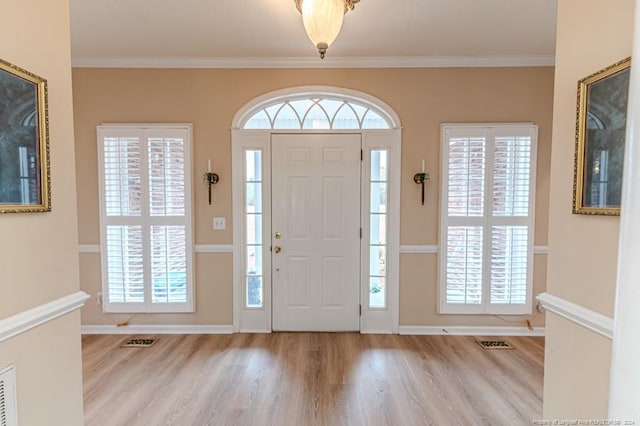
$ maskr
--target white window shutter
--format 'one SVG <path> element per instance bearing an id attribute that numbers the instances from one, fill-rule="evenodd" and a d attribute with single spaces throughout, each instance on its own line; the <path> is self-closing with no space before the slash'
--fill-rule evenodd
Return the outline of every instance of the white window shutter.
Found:
<path id="1" fill-rule="evenodd" d="M 135 127 L 105 125 L 98 128 L 100 167 L 101 236 L 102 241 L 104 309 L 108 312 L 193 312 L 192 241 L 191 214 L 190 127 L 175 127 L 159 125 Z"/>
<path id="2" fill-rule="evenodd" d="M 442 125 L 442 191 L 440 275 L 440 312 L 465 314 L 522 314 L 531 312 L 535 175 L 535 161 L 537 128 L 532 125 Z"/>

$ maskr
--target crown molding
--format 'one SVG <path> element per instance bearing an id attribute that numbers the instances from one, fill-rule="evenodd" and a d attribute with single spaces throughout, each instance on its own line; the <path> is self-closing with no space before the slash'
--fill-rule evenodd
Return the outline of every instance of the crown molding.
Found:
<path id="1" fill-rule="evenodd" d="M 484 56 L 444 57 L 328 57 L 323 60 L 307 57 L 283 57 L 277 58 L 255 57 L 239 57 L 235 58 L 225 57 L 196 58 L 182 57 L 75 57 L 72 60 L 72 67 L 77 68 L 197 68 L 203 69 L 210 68 L 216 69 L 233 68 L 452 68 L 495 67 L 541 67 L 554 66 L 556 57 L 549 55 L 539 56 Z"/>

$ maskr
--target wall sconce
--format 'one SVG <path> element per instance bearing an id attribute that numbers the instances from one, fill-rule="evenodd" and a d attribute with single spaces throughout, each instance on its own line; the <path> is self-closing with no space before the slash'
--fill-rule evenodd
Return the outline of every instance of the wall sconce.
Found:
<path id="1" fill-rule="evenodd" d="M 416 184 L 420 184 L 422 186 L 421 189 L 421 199 L 422 205 L 424 205 L 425 199 L 425 181 L 430 181 L 429 174 L 425 172 L 425 162 L 423 158 L 421 161 L 421 172 L 414 175 L 413 179 Z"/>
<path id="2" fill-rule="evenodd" d="M 212 203 L 212 194 L 211 189 L 212 185 L 217 184 L 219 181 L 219 177 L 216 173 L 212 173 L 212 163 L 210 159 L 208 161 L 208 169 L 207 173 L 204 174 L 204 179 L 207 183 L 208 187 L 208 201 L 210 206 Z"/>

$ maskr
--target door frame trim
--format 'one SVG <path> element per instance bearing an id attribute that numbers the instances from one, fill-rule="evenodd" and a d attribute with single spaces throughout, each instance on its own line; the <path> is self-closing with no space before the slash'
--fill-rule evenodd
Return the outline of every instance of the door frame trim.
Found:
<path id="1" fill-rule="evenodd" d="M 362 306 L 362 314 L 360 318 L 360 332 L 365 333 L 397 333 L 399 322 L 399 260 L 400 214 L 401 138 L 401 124 L 398 116 L 388 104 L 367 94 L 348 89 L 324 86 L 307 86 L 280 90 L 262 95 L 245 104 L 234 116 L 231 130 L 232 156 L 233 232 L 233 332 L 271 332 L 271 268 L 265 266 L 271 264 L 271 135 L 290 133 L 306 134 L 313 133 L 353 133 L 361 135 L 364 158 L 362 166 L 361 194 L 363 238 L 361 244 L 361 283 L 360 298 Z M 349 101 L 356 101 L 384 114 L 393 127 L 389 129 L 318 130 L 278 129 L 247 130 L 239 127 L 257 110 L 276 99 L 283 101 L 302 94 L 327 95 Z M 388 196 L 389 214 L 387 287 L 388 295 L 388 305 L 385 309 L 367 308 L 365 297 L 368 293 L 368 248 L 369 212 L 364 210 L 369 203 L 368 186 L 370 182 L 370 151 L 383 148 L 389 152 L 389 191 Z M 244 254 L 246 250 L 244 214 L 244 151 L 255 149 L 262 151 L 263 247 L 263 308 L 248 308 L 244 306 Z"/>

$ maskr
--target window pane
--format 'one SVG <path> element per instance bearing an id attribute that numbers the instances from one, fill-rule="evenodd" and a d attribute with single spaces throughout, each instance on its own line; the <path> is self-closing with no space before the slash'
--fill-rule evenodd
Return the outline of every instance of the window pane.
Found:
<path id="1" fill-rule="evenodd" d="M 371 183 L 371 196 L 370 209 L 372 213 L 385 213 L 387 210 L 387 183 Z"/>
<path id="2" fill-rule="evenodd" d="M 320 106 L 316 104 L 308 111 L 304 119 L 303 128 L 306 129 L 330 129 L 330 124 L 329 119 L 326 113 Z"/>
<path id="3" fill-rule="evenodd" d="M 360 122 L 350 104 L 345 103 L 337 112 L 334 118 L 333 123 L 333 129 L 360 129 Z"/>
<path id="4" fill-rule="evenodd" d="M 378 114 L 370 109 L 366 114 L 364 119 L 362 123 L 362 129 L 386 129 L 390 128 L 389 124 Z"/>
<path id="5" fill-rule="evenodd" d="M 528 250 L 528 230 L 526 226 L 497 226 L 492 228 L 491 284 L 491 303 L 501 303 L 522 304 L 526 303 L 527 295 Z"/>
<path id="6" fill-rule="evenodd" d="M 273 129 L 300 129 L 301 127 L 299 118 L 296 113 L 290 105 L 285 104 L 278 112 L 274 121 Z"/>
<path id="7" fill-rule="evenodd" d="M 144 299 L 144 276 L 142 226 L 106 226 L 106 233 L 108 299 L 109 303 L 142 303 Z"/>
<path id="8" fill-rule="evenodd" d="M 386 307 L 386 296 L 385 277 L 371 277 L 370 282 L 369 293 L 370 291 L 369 300 L 369 306 L 373 308 L 382 308 Z"/>
<path id="9" fill-rule="evenodd" d="M 451 138 L 448 142 L 448 189 L 448 216 L 482 216 L 484 211 L 485 156 L 485 138 L 480 137 L 476 138 Z"/>
<path id="10" fill-rule="evenodd" d="M 278 112 L 282 107 L 285 103 L 279 103 L 265 108 L 264 110 L 268 115 L 270 118 L 273 122 Z"/>
<path id="11" fill-rule="evenodd" d="M 183 303 L 187 301 L 186 282 L 187 271 L 186 256 L 186 230 L 184 226 L 151 226 L 150 233 L 151 250 L 150 250 L 152 303 Z"/>
<path id="12" fill-rule="evenodd" d="M 383 214 L 370 214 L 370 244 L 381 245 L 386 245 L 386 220 L 387 216 Z"/>
<path id="13" fill-rule="evenodd" d="M 258 150 L 249 150 L 245 152 L 245 159 L 246 181 L 249 182 L 258 181 L 262 181 L 261 157 L 262 151 Z"/>
<path id="14" fill-rule="evenodd" d="M 326 111 L 328 116 L 330 120 L 334 120 L 333 119 L 336 113 L 341 106 L 345 104 L 345 102 L 340 100 L 323 99 L 319 101 L 319 105 Z"/>
<path id="15" fill-rule="evenodd" d="M 106 216 L 140 216 L 142 191 L 141 186 L 141 155 L 139 138 L 133 137 L 129 138 L 121 137 L 105 137 L 104 142 L 104 184 L 105 196 L 104 203 Z"/>
<path id="16" fill-rule="evenodd" d="M 262 275 L 263 268 L 262 261 L 262 246 L 247 246 L 247 274 L 253 274 Z"/>
<path id="17" fill-rule="evenodd" d="M 263 307 L 263 292 L 262 277 L 257 275 L 248 275 L 246 281 L 247 307 Z"/>
<path id="18" fill-rule="evenodd" d="M 529 208 L 530 169 L 531 159 L 531 137 L 497 137 L 495 140 L 493 198 L 493 216 L 527 216 Z"/>
<path id="19" fill-rule="evenodd" d="M 366 107 L 353 103 L 348 104 L 352 107 L 355 112 L 357 116 L 359 121 L 362 121 L 364 117 L 368 110 Z"/>
<path id="20" fill-rule="evenodd" d="M 388 159 L 388 151 L 384 150 L 372 150 L 371 153 L 371 181 L 387 181 Z"/>
<path id="21" fill-rule="evenodd" d="M 482 227 L 478 226 L 451 226 L 447 227 L 445 286 L 445 298 L 447 303 L 478 304 L 482 303 L 482 274 L 483 252 L 482 240 L 483 236 Z"/>
<path id="22" fill-rule="evenodd" d="M 386 246 L 370 246 L 370 276 L 386 276 Z"/>
<path id="23" fill-rule="evenodd" d="M 149 207 L 151 216 L 185 216 L 185 157 L 184 140 L 177 138 L 150 138 L 148 146 L 149 176 Z"/>
<path id="24" fill-rule="evenodd" d="M 262 183 L 246 183 L 246 213 L 262 213 Z"/>
<path id="25" fill-rule="evenodd" d="M 298 115 L 300 117 L 304 117 L 309 109 L 310 108 L 315 104 L 311 99 L 298 99 L 300 100 L 290 101 L 289 103 L 294 109 Z"/>
<path id="26" fill-rule="evenodd" d="M 271 129 L 271 122 L 268 116 L 264 110 L 261 110 L 256 113 L 245 123 L 244 128 L 247 129 Z"/>
<path id="27" fill-rule="evenodd" d="M 249 244 L 258 245 L 262 244 L 262 215 L 246 214 L 246 243 Z"/>

